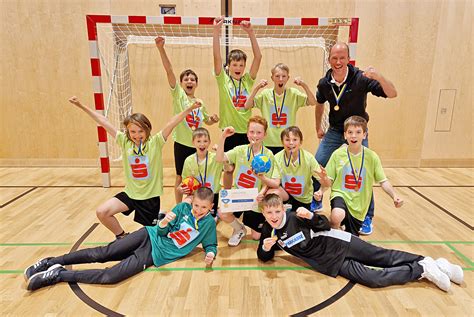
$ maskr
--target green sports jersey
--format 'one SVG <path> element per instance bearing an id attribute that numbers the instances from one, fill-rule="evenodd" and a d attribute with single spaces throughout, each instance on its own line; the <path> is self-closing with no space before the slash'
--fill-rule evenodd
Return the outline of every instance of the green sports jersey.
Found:
<path id="1" fill-rule="evenodd" d="M 373 186 L 375 182 L 380 183 L 386 179 L 380 159 L 375 152 L 363 146 L 363 151 L 356 155 L 349 154 L 355 174 L 358 179 L 360 173 L 359 188 L 357 188 L 357 184 L 356 177 L 354 177 L 348 155 L 348 146 L 342 146 L 333 153 L 326 167 L 327 175 L 333 182 L 331 190 L 331 200 L 335 197 L 339 197 L 343 198 L 352 216 L 361 221 L 365 219 L 371 199 Z M 361 167 L 362 157 L 364 157 L 363 163 L 362 172 L 359 172 Z"/>
<path id="2" fill-rule="evenodd" d="M 197 179 L 200 183 L 206 187 L 210 188 L 214 193 L 219 193 L 221 188 L 220 181 L 223 168 L 223 163 L 216 162 L 216 154 L 212 152 L 208 152 L 207 159 L 205 159 L 198 164 L 197 159 L 197 154 L 193 154 L 187 157 L 184 164 L 182 175 L 183 179 L 189 176 L 192 176 Z"/>
<path id="3" fill-rule="evenodd" d="M 298 161 L 290 162 L 286 156 L 284 149 L 275 155 L 275 160 L 280 169 L 281 179 L 281 185 L 285 190 L 285 191 L 299 201 L 306 204 L 311 203 L 313 195 L 312 175 L 319 179 L 319 176 L 315 173 L 322 171 L 314 156 L 306 150 L 300 149 Z"/>
<path id="4" fill-rule="evenodd" d="M 245 73 L 241 80 L 239 81 L 233 79 L 222 70 L 219 75 L 215 76 L 217 81 L 219 96 L 219 128 L 224 129 L 225 127 L 232 126 L 237 133 L 247 133 L 247 123 L 251 116 L 251 109 L 246 110 L 244 107 L 246 101 L 252 89 L 255 80 L 250 77 L 249 73 Z"/>
<path id="5" fill-rule="evenodd" d="M 278 147 L 282 146 L 280 135 L 283 130 L 288 127 L 296 124 L 296 115 L 299 108 L 307 105 L 307 95 L 295 88 L 291 87 L 286 89 L 286 94 L 279 95 L 275 94 L 275 102 L 273 98 L 273 88 L 264 89 L 260 94 L 255 97 L 253 105 L 261 111 L 262 115 L 268 122 L 268 126 L 267 135 L 265 139 L 265 146 Z"/>
<path id="6" fill-rule="evenodd" d="M 122 151 L 122 159 L 126 184 L 124 191 L 130 198 L 138 200 L 143 200 L 163 195 L 163 178 L 162 147 L 166 144 L 161 131 L 150 137 L 142 147 L 141 152 L 133 142 L 128 139 L 125 133 L 118 131 L 116 137 L 116 142 Z"/>
<path id="7" fill-rule="evenodd" d="M 204 121 L 207 121 L 209 116 L 204 103 L 203 106 L 194 110 L 186 116 L 186 118 L 175 127 L 173 131 L 173 140 L 176 142 L 189 147 L 193 147 L 192 140 L 192 131 L 199 127 L 203 127 Z M 173 114 L 175 115 L 180 113 L 191 106 L 197 99 L 188 97 L 178 81 L 177 81 L 174 88 L 171 89 L 171 94 L 173 98 Z"/>
<path id="8" fill-rule="evenodd" d="M 152 249 L 152 254 L 154 265 L 158 267 L 174 261 L 187 255 L 201 243 L 206 253 L 212 252 L 217 256 L 217 245 L 216 226 L 215 221 L 210 213 L 200 219 L 196 222 L 192 212 L 192 206 L 188 203 L 183 202 L 175 206 L 172 211 L 176 214 L 176 218 L 170 222 L 165 228 L 160 228 L 159 225 L 153 226 L 146 226 L 151 241 Z"/>
<path id="9" fill-rule="evenodd" d="M 230 163 L 235 165 L 234 173 L 233 188 L 258 188 L 259 192 L 262 188 L 263 184 L 255 175 L 252 171 L 251 164 L 254 156 L 250 149 L 250 145 L 240 145 L 225 153 L 226 156 Z M 265 175 L 269 178 L 280 179 L 279 169 L 275 167 L 275 160 L 271 151 L 265 147 L 263 147 L 261 152 L 255 154 L 255 155 L 263 153 L 271 160 L 271 168 Z"/>

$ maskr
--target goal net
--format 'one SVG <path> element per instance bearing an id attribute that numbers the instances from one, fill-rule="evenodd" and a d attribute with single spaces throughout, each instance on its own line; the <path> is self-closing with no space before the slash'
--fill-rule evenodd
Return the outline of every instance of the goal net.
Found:
<path id="1" fill-rule="evenodd" d="M 130 48 L 135 46 L 155 48 L 154 39 L 158 36 L 165 36 L 166 46 L 188 47 L 192 49 L 199 49 L 203 47 L 212 47 L 213 17 L 145 16 L 125 16 L 87 15 L 87 21 L 94 94 L 96 110 L 102 111 L 114 126 L 124 129 L 122 125 L 123 119 L 134 111 L 134 101 L 132 89 L 134 80 L 131 70 Z M 225 52 L 234 48 L 250 48 L 251 44 L 246 33 L 241 28 L 239 23 L 243 20 L 250 21 L 264 57 L 292 52 L 306 50 L 307 54 L 298 59 L 300 69 L 298 73 L 308 73 L 302 78 L 315 77 L 310 83 L 316 82 L 329 68 L 327 61 L 329 49 L 336 41 L 348 42 L 350 50 L 351 63 L 355 64 L 358 22 L 358 18 L 243 18 L 227 17 L 222 27 L 220 43 L 227 49 L 222 48 L 223 60 L 225 62 Z M 107 136 L 104 129 L 98 127 L 101 166 L 104 187 L 110 186 L 110 161 L 120 160 L 121 153 L 114 142 L 107 142 Z M 328 108 L 323 117 L 323 129 L 328 127 L 327 116 Z M 293 71 L 296 60 L 291 65 Z M 212 54 L 207 58 L 212 61 Z"/>

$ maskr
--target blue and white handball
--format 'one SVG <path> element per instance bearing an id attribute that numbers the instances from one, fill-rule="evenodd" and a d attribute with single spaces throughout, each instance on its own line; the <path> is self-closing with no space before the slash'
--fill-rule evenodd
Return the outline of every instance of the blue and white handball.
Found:
<path id="1" fill-rule="evenodd" d="M 271 168 L 271 162 L 269 158 L 269 157 L 264 154 L 257 154 L 253 159 L 251 163 L 252 169 L 256 174 L 265 173 L 267 173 Z"/>

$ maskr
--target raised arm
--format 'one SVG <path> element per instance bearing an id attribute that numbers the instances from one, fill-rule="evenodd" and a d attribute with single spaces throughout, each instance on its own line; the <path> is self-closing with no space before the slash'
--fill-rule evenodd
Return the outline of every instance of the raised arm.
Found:
<path id="1" fill-rule="evenodd" d="M 249 109 L 253 107 L 254 105 L 254 99 L 259 90 L 268 85 L 268 81 L 264 79 L 262 79 L 259 84 L 255 85 L 254 89 L 252 90 L 251 94 L 247 99 L 244 106 L 246 108 L 244 109 Z"/>
<path id="2" fill-rule="evenodd" d="M 315 114 L 316 130 L 318 139 L 322 139 L 324 137 L 325 133 L 321 126 L 322 121 L 322 117 L 324 113 L 324 104 L 321 104 L 317 102 L 316 101 Z"/>
<path id="3" fill-rule="evenodd" d="M 294 83 L 299 86 L 303 88 L 307 96 L 307 102 L 305 102 L 309 105 L 316 105 L 317 103 L 317 101 L 314 94 L 312 92 L 308 85 L 299 77 L 297 77 L 294 79 Z"/>
<path id="4" fill-rule="evenodd" d="M 75 96 L 70 97 L 68 101 L 89 115 L 96 123 L 105 128 L 106 131 L 115 139 L 117 133 L 117 129 L 110 123 L 106 117 L 98 112 L 97 112 L 82 104 L 79 99 Z"/>
<path id="5" fill-rule="evenodd" d="M 234 128 L 232 127 L 225 127 L 223 131 L 217 147 L 216 154 L 216 161 L 222 163 L 227 163 L 228 161 L 227 157 L 225 155 L 224 150 L 224 146 L 226 138 L 234 134 L 235 132 Z"/>
<path id="6" fill-rule="evenodd" d="M 166 51 L 164 47 L 165 42 L 165 38 L 160 36 L 159 36 L 155 38 L 155 43 L 159 51 L 163 66 L 166 72 L 167 76 L 168 82 L 171 88 L 174 89 L 176 84 L 176 77 L 173 70 L 172 65 L 167 55 Z"/>
<path id="7" fill-rule="evenodd" d="M 197 101 L 195 103 L 180 113 L 172 117 L 170 120 L 162 130 L 161 129 L 162 133 L 164 139 L 167 140 L 168 136 L 169 136 L 174 128 L 192 111 L 197 108 L 201 107 L 201 103 Z"/>
<path id="8" fill-rule="evenodd" d="M 248 35 L 251 43 L 253 55 L 254 56 L 251 67 L 250 68 L 249 74 L 252 79 L 256 79 L 260 66 L 262 58 L 262 54 L 259 47 L 254 31 L 250 22 L 250 21 L 243 20 L 240 24 L 242 28 Z"/>
<path id="9" fill-rule="evenodd" d="M 380 84 L 384 92 L 387 96 L 389 98 L 394 98 L 397 96 L 397 92 L 395 87 L 393 83 L 387 79 L 373 67 L 369 66 L 363 73 L 364 76 L 370 79 L 372 79 L 377 80 Z"/>
<path id="10" fill-rule="evenodd" d="M 220 49 L 220 38 L 221 30 L 223 23 L 223 17 L 219 17 L 214 20 L 213 27 L 213 54 L 214 68 L 214 72 L 216 76 L 220 74 L 222 70 L 222 59 Z"/>

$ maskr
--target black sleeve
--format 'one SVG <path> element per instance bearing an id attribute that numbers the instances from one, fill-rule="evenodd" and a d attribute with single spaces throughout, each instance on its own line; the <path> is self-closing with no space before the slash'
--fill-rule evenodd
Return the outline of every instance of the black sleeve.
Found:
<path id="1" fill-rule="evenodd" d="M 325 78 L 322 78 L 318 83 L 316 93 L 316 98 L 318 103 L 323 104 L 327 101 L 327 99 L 324 95 L 322 91 L 323 87 L 323 85 Z"/>
<path id="2" fill-rule="evenodd" d="M 387 97 L 382 87 L 379 82 L 373 79 L 364 78 L 367 80 L 367 90 L 377 97 L 380 97 L 387 98 Z"/>
<path id="3" fill-rule="evenodd" d="M 271 226 L 266 223 L 265 223 L 262 229 L 262 231 L 259 243 L 257 250 L 257 255 L 259 260 L 266 262 L 270 260 L 274 257 L 275 250 L 277 246 L 277 244 L 274 245 L 268 252 L 263 250 L 263 243 L 264 239 L 269 238 L 271 235 Z"/>
<path id="4" fill-rule="evenodd" d="M 328 220 L 326 216 L 314 213 L 313 215 L 314 215 L 312 219 L 311 220 L 307 219 L 304 220 L 307 225 L 315 232 L 319 231 L 323 231 L 330 230 L 331 228 Z"/>

